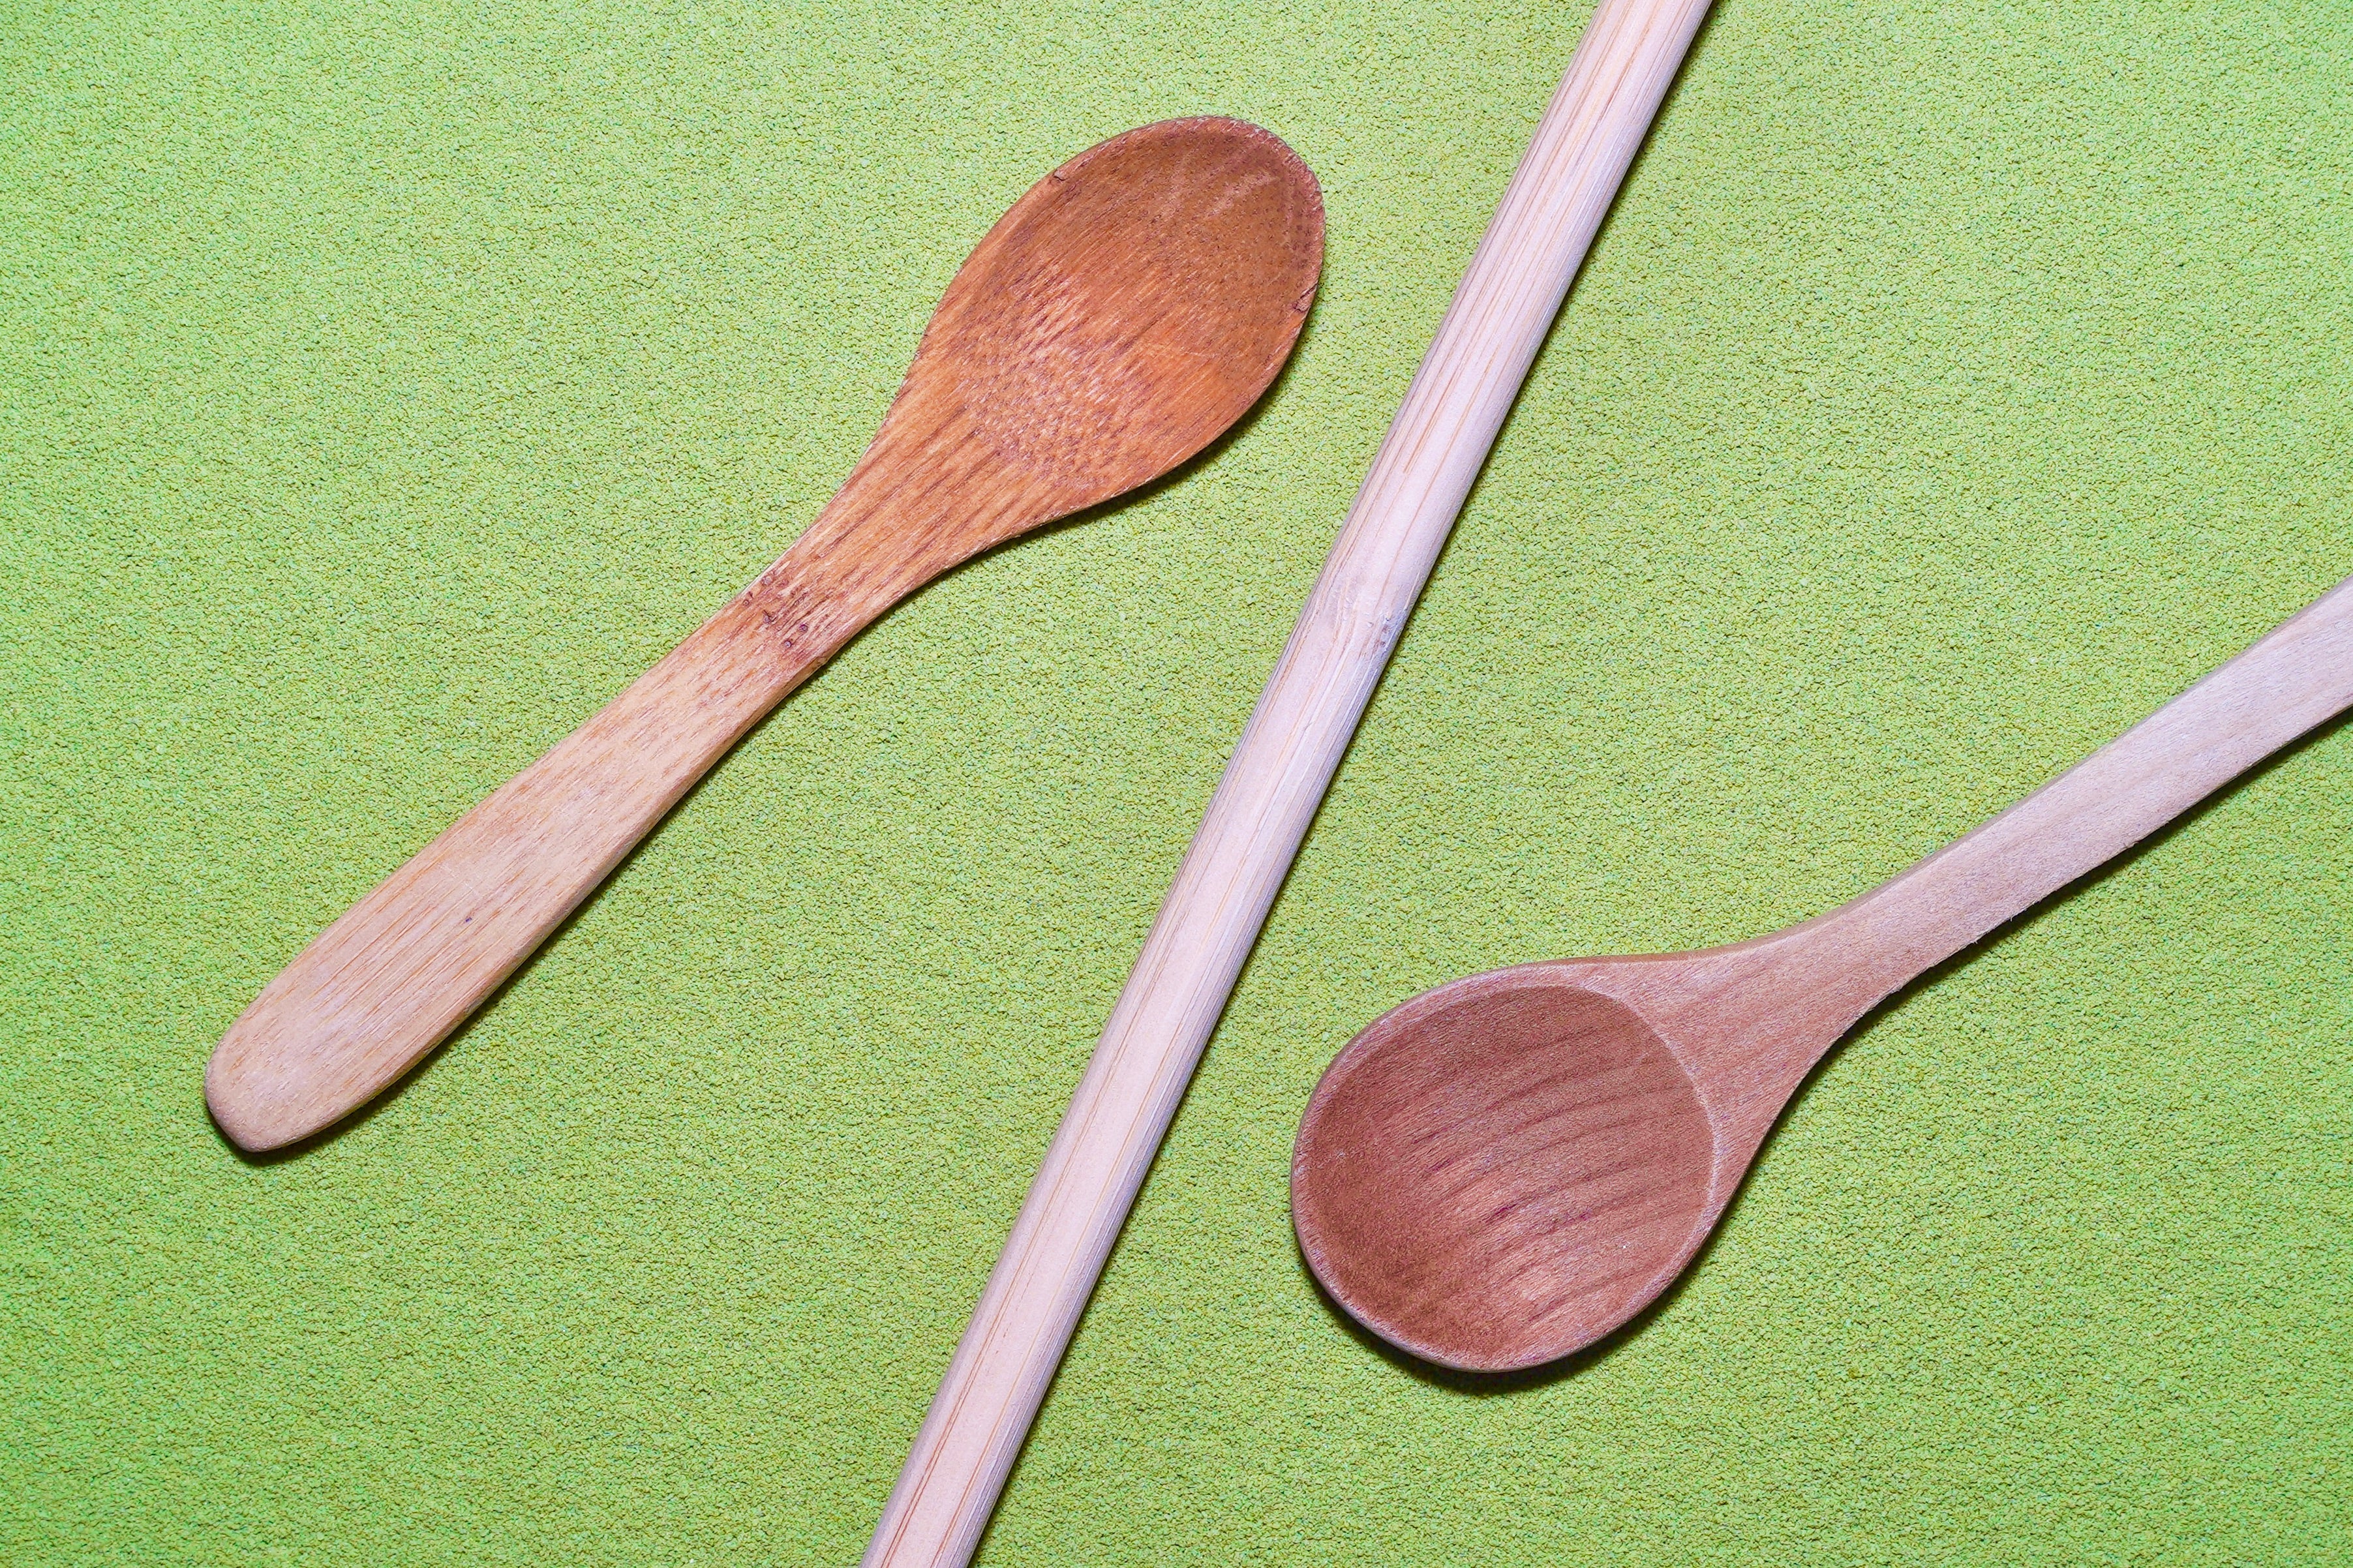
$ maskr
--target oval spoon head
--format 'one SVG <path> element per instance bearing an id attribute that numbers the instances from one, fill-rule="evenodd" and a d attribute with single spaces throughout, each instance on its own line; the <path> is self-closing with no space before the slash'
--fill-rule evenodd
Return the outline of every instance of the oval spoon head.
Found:
<path id="1" fill-rule="evenodd" d="M 1544 965 L 1472 977 L 1417 996 L 1370 1025 L 1333 1062 L 1311 1099 L 1294 1146 L 1293 1219 L 1307 1263 L 1335 1301 L 1376 1334 L 1416 1356 L 1458 1369 L 1494 1373 L 1548 1363 L 1601 1339 L 1654 1299 L 1683 1267 L 1707 1231 L 1716 1162 L 1715 1132 L 1694 1081 L 1653 1028 L 1623 1003 L 1578 984 L 1574 966 Z"/>
<path id="2" fill-rule="evenodd" d="M 888 419 L 827 516 L 811 528 L 812 546 L 871 522 L 887 528 L 913 571 L 926 576 L 1029 529 L 1107 500 L 1162 475 L 1206 447 L 1254 404 L 1282 368 L 1303 327 L 1321 268 L 1324 229 L 1320 189 L 1306 165 L 1273 133 L 1235 120 L 1207 117 L 1161 122 L 1123 133 L 1081 153 L 1033 185 L 985 237 L 958 272 L 934 312 Z"/>

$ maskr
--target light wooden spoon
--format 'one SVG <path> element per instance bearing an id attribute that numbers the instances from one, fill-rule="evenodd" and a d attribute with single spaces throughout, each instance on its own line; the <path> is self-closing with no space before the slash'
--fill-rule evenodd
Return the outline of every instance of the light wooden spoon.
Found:
<path id="1" fill-rule="evenodd" d="M 1317 182 L 1272 133 L 1232 120 L 1197 117 L 1130 131 L 1078 155 L 1028 191 L 982 240 L 946 290 L 881 430 L 838 494 L 781 560 L 608 706 L 442 834 L 315 939 L 230 1026 L 208 1064 L 206 1096 L 222 1131 L 248 1152 L 280 1147 L 331 1125 L 389 1085 L 472 1012 L 755 722 L 871 621 L 944 571 L 1006 540 L 1142 485 L 1199 452 L 1255 403 L 1286 359 L 1302 327 L 1320 269 L 1324 220 Z"/>
<path id="2" fill-rule="evenodd" d="M 2001 816 L 1837 910 L 1762 939 L 1697 952 L 1527 964 L 1458 980 L 1409 1000 L 1370 1025 L 1335 1059 L 1312 1097 L 1296 1140 L 1293 1180 L 1294 1223 L 1308 1265 L 1341 1306 L 1383 1339 L 1417 1356 L 1461 1370 L 1501 1371 L 1542 1364 L 1595 1342 L 1653 1300 L 1689 1263 L 1720 1218 L 1773 1123 L 1812 1067 L 1868 1010 L 1907 983 L 2125 850 L 2287 742 L 2353 705 L 2353 579 L 2348 579 L 2142 723 Z"/>

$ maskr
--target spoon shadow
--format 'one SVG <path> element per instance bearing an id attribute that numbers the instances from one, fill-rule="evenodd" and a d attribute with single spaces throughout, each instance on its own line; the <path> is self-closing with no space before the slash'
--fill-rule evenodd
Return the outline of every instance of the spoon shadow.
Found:
<path id="1" fill-rule="evenodd" d="M 1989 931 L 1976 942 L 1925 971 L 1869 1010 L 1809 1071 L 1788 1100 L 1706 1238 L 1672 1282 L 1651 1302 L 1603 1338 L 1552 1363 L 1506 1372 L 1484 1373 L 1450 1368 L 1421 1360 L 1364 1329 L 1315 1278 L 1293 1232 L 1293 1262 L 1330 1313 L 1353 1339 L 1426 1385 L 1475 1396 L 1493 1396 L 1571 1380 L 1607 1361 L 1631 1338 L 1672 1307 L 1716 1249 L 1757 1173 L 1780 1137 L 1780 1127 L 1849 1047 L 1862 1039 L 1915 996 L 1964 967 L 1978 955 L 2045 913 L 2073 902 L 2128 869 L 2228 801 L 2353 724 L 2353 710 L 2315 727 L 2115 857 Z"/>
<path id="2" fill-rule="evenodd" d="M 616 865 L 612 872 L 558 924 L 543 943 L 511 973 L 459 1027 L 373 1099 L 339 1121 L 296 1142 L 259 1152 L 243 1150 L 223 1132 L 206 1107 L 206 1126 L 219 1144 L 248 1167 L 269 1167 L 299 1158 L 364 1125 L 399 1100 L 443 1054 L 470 1037 L 476 1027 L 502 1005 L 511 989 L 531 973 L 544 954 L 563 942 L 579 921 L 624 879 L 665 827 L 754 738 L 792 708 L 801 693 L 826 679 L 844 657 L 898 614 L 897 605 L 852 637 L 786 701 L 754 725 L 728 754 L 679 799 Z M 1283 389 L 1317 328 L 1314 301 L 1286 362 L 1255 404 L 1198 454 L 1142 485 L 989 547 L 944 572 L 901 603 L 913 603 L 938 586 L 1005 554 L 1043 542 L 1122 509 L 1146 502 L 1195 477 L 1252 429 Z"/>

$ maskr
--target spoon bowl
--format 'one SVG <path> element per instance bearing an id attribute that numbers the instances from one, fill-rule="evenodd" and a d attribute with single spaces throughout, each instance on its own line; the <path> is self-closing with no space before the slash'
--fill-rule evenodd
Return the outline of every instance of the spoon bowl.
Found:
<path id="1" fill-rule="evenodd" d="M 769 576 L 808 581 L 846 609 L 839 580 L 816 567 L 834 562 L 845 542 L 890 573 L 860 584 L 896 597 L 983 550 L 1151 481 L 1198 453 L 1252 406 L 1287 359 L 1305 318 L 1320 268 L 1323 210 L 1314 176 L 1278 137 L 1247 122 L 1203 116 L 1145 126 L 1088 149 L 1032 186 L 982 239 L 942 296 L 882 427 L 836 499 Z"/>
<path id="2" fill-rule="evenodd" d="M 1200 117 L 1143 127 L 1083 152 L 1031 189 L 990 231 L 942 299 L 908 375 L 909 391 L 951 395 L 997 461 L 1050 483 L 1075 507 L 1094 503 L 1145 483 L 1198 453 L 1254 404 L 1287 357 L 1312 300 L 1321 244 L 1321 208 L 1312 174 L 1277 137 L 1239 121 Z"/>
<path id="3" fill-rule="evenodd" d="M 1712 1188 L 1714 1130 L 1695 1083 L 1652 1028 L 1623 1004 L 1577 983 L 1572 965 L 1521 972 L 1501 985 L 1468 981 L 1426 994 L 1377 1021 L 1334 1062 L 1312 1100 L 1301 1131 L 1293 1189 L 1297 1228 L 1314 1269 L 1344 1308 L 1390 1342 L 1442 1364 L 1491 1371 L 1551 1360 L 1616 1328 L 1662 1289 L 1696 1242 Z"/>

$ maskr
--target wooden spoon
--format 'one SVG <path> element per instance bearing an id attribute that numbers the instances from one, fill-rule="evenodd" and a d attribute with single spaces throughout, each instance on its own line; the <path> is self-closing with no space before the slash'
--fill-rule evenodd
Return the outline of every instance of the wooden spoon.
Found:
<path id="1" fill-rule="evenodd" d="M 1232 120 L 1197 117 L 1134 130 L 1080 154 L 1029 189 L 981 241 L 946 290 L 881 430 L 836 497 L 781 560 L 608 706 L 446 831 L 315 939 L 229 1027 L 206 1068 L 206 1097 L 223 1132 L 249 1152 L 279 1147 L 331 1125 L 383 1089 L 468 1017 L 750 727 L 863 627 L 940 573 L 1006 540 L 1142 485 L 1197 454 L 1254 404 L 1289 355 L 1311 301 L 1323 256 L 1321 193 L 1307 167 L 1272 133 Z"/>
<path id="2" fill-rule="evenodd" d="M 2135 844 L 2273 752 L 2353 704 L 2353 579 L 2349 579 L 2103 750 L 1989 823 L 1836 910 L 1765 938 L 1697 952 L 1534 963 L 1457 980 L 1406 1002 L 1366 1028 L 1330 1066 L 1311 1099 L 1296 1142 L 1292 1192 L 1296 1229 L 1308 1264 L 1334 1298 L 1366 1327 L 1408 1352 L 1451 1367 L 1482 1372 L 1532 1367 L 1592 1344 L 1652 1301 L 1689 1263 L 1723 1214 L 1771 1126 L 1812 1067 L 1869 1009 L 1907 983 Z"/>

